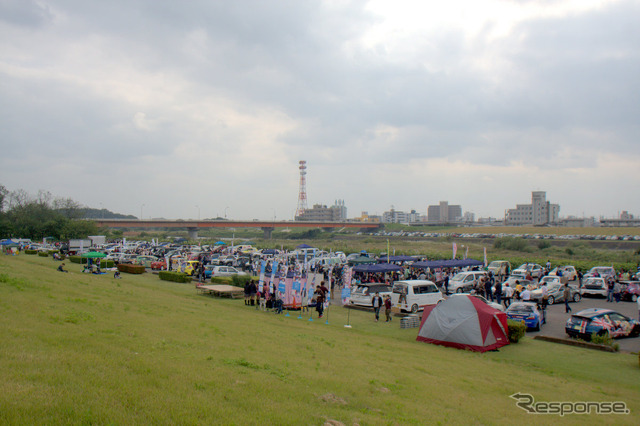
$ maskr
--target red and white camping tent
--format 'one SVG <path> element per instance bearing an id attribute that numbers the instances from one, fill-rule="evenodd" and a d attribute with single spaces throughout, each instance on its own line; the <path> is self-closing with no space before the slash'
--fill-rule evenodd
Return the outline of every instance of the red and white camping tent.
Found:
<path id="1" fill-rule="evenodd" d="M 441 303 L 427 307 L 424 311 L 418 335 L 417 340 L 445 346 L 482 352 L 496 349 L 509 344 L 508 335 L 507 318 L 506 314 L 491 307 L 476 297 L 464 295 L 450 297 Z"/>

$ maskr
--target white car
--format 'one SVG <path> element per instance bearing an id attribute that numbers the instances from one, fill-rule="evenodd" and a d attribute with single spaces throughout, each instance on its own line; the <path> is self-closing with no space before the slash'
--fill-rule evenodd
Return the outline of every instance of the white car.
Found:
<path id="1" fill-rule="evenodd" d="M 388 295 L 390 296 L 392 292 L 392 287 L 390 284 L 380 283 L 363 283 L 356 286 L 356 287 L 351 293 L 350 300 L 350 304 L 367 307 L 372 307 L 372 299 L 377 291 L 383 299 Z"/>
<path id="2" fill-rule="evenodd" d="M 560 266 L 555 268 L 548 273 L 552 276 L 557 276 L 560 269 L 562 273 L 561 279 L 563 283 L 570 281 L 573 281 L 577 279 L 577 272 L 574 266 L 566 265 L 568 266 Z"/>
<path id="3" fill-rule="evenodd" d="M 479 281 L 481 277 L 485 275 L 485 271 L 472 271 L 470 272 L 461 272 L 452 277 L 449 281 L 447 289 L 449 293 L 462 293 L 469 292 L 475 288 Z"/>
<path id="4" fill-rule="evenodd" d="M 541 265 L 532 263 L 526 263 L 519 266 L 519 267 L 512 271 L 512 274 L 517 274 L 526 276 L 529 274 L 534 278 L 538 278 L 542 277 L 544 273 L 544 269 Z"/>
<path id="5" fill-rule="evenodd" d="M 613 267 L 601 266 L 597 266 L 592 268 L 585 274 L 583 278 L 596 277 L 605 279 L 610 278 L 615 279 L 615 270 Z"/>
<path id="6" fill-rule="evenodd" d="M 247 273 L 236 269 L 235 267 L 227 266 L 214 266 L 212 270 L 211 276 L 214 277 L 223 277 L 237 275 L 248 275 Z"/>
<path id="7" fill-rule="evenodd" d="M 581 296 L 588 295 L 597 295 L 605 297 L 607 296 L 607 285 L 604 279 L 599 277 L 589 277 L 583 280 L 583 286 L 580 291 Z"/>

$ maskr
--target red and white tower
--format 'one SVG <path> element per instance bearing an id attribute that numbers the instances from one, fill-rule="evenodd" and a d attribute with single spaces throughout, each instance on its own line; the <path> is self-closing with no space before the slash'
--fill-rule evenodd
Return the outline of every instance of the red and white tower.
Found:
<path id="1" fill-rule="evenodd" d="M 302 215 L 308 207 L 307 205 L 306 182 L 306 161 L 302 159 L 299 163 L 300 176 L 299 191 L 298 201 L 297 208 L 295 216 L 298 217 Z"/>

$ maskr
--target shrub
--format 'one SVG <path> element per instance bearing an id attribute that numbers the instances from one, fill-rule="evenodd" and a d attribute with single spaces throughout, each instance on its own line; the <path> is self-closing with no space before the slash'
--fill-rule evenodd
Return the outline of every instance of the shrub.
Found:
<path id="1" fill-rule="evenodd" d="M 494 243 L 494 249 L 501 249 L 515 251 L 529 251 L 529 246 L 526 240 L 520 238 L 506 237 L 498 238 Z"/>
<path id="2" fill-rule="evenodd" d="M 49 253 L 48 252 L 44 252 L 40 251 L 39 253 L 38 251 L 38 256 L 44 257 L 48 257 L 49 255 Z"/>
<path id="3" fill-rule="evenodd" d="M 613 348 L 617 351 L 619 350 L 619 346 L 616 342 L 615 344 L 613 338 L 607 333 L 601 334 L 601 335 L 594 333 L 591 336 L 591 342 L 595 344 L 598 344 L 612 347 Z"/>
<path id="4" fill-rule="evenodd" d="M 59 250 L 55 249 L 51 249 L 53 250 L 49 250 L 48 253 L 51 254 L 59 253 Z"/>
<path id="5" fill-rule="evenodd" d="M 34 255 L 38 253 L 38 251 L 37 250 L 25 249 L 24 252 L 25 254 L 30 255 Z"/>
<path id="6" fill-rule="evenodd" d="M 145 267 L 141 265 L 123 264 L 119 264 L 118 267 L 118 271 L 133 274 L 140 274 L 145 273 L 146 269 Z"/>
<path id="7" fill-rule="evenodd" d="M 100 268 L 111 268 L 115 266 L 115 262 L 113 260 L 101 259 L 100 262 Z"/>
<path id="8" fill-rule="evenodd" d="M 231 280 L 234 286 L 242 287 L 253 278 L 252 276 L 248 275 L 232 275 Z"/>
<path id="9" fill-rule="evenodd" d="M 68 259 L 73 263 L 87 263 L 86 260 L 87 259 L 80 258 L 82 257 L 75 255 L 73 255 L 68 257 Z"/>
<path id="10" fill-rule="evenodd" d="M 524 322 L 520 321 L 516 321 L 508 319 L 507 321 L 508 327 L 508 338 L 511 343 L 517 343 L 525 335 L 526 331 L 526 326 Z"/>
<path id="11" fill-rule="evenodd" d="M 222 284 L 233 285 L 232 279 L 233 278 L 229 276 L 227 277 L 215 277 L 215 276 L 211 278 L 211 282 L 213 283 Z"/>
<path id="12" fill-rule="evenodd" d="M 543 240 L 538 242 L 538 249 L 543 250 L 548 248 L 552 246 L 551 245 L 548 241 Z"/>
<path id="13" fill-rule="evenodd" d="M 159 271 L 159 279 L 163 280 L 181 283 L 188 283 L 192 281 L 192 278 L 188 275 L 184 273 L 180 272 L 168 271 Z"/>

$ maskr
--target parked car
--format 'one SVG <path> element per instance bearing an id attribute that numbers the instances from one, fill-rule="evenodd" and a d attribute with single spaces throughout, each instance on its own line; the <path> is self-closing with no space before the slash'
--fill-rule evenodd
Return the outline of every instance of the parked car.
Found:
<path id="1" fill-rule="evenodd" d="M 509 261 L 501 260 L 491 261 L 487 267 L 487 271 L 492 272 L 496 276 L 508 276 L 511 271 L 511 265 Z"/>
<path id="2" fill-rule="evenodd" d="M 508 319 L 524 322 L 527 328 L 539 331 L 544 321 L 543 313 L 539 310 L 536 303 L 532 302 L 515 302 L 510 304 L 506 311 Z"/>
<path id="3" fill-rule="evenodd" d="M 546 281 L 547 282 L 548 304 L 551 305 L 557 302 L 564 302 L 564 284 L 562 284 L 558 281 L 559 277 L 552 277 L 557 280 L 550 283 Z M 570 302 L 579 302 L 581 299 L 580 291 L 576 287 L 568 286 L 570 290 Z M 542 290 L 540 286 L 538 289 L 531 291 L 531 301 L 542 302 Z M 549 277 L 543 277 L 546 278 L 551 278 Z"/>
<path id="4" fill-rule="evenodd" d="M 148 268 L 150 268 L 152 263 L 157 261 L 159 259 L 158 258 L 154 256 L 140 255 L 139 257 L 138 255 L 134 263 L 140 265 L 142 265 Z"/>
<path id="5" fill-rule="evenodd" d="M 436 304 L 444 299 L 436 284 L 428 280 L 405 280 L 403 281 L 396 281 L 393 286 L 391 297 L 394 311 L 407 312 L 415 313 L 423 310 L 425 306 Z"/>
<path id="6" fill-rule="evenodd" d="M 163 259 L 157 259 L 157 260 L 150 263 L 150 266 L 152 270 L 165 270 L 167 269 L 167 265 L 166 260 L 162 258 Z"/>
<path id="7" fill-rule="evenodd" d="M 211 271 L 211 277 L 221 277 L 237 275 L 247 275 L 247 273 L 236 269 L 235 267 L 227 266 L 214 266 Z"/>
<path id="8" fill-rule="evenodd" d="M 484 303 L 499 311 L 504 312 L 505 310 L 504 306 L 501 304 L 496 303 L 488 300 L 484 297 L 478 294 L 468 293 L 455 293 L 448 297 L 470 296 L 478 299 Z"/>
<path id="9" fill-rule="evenodd" d="M 589 277 L 585 279 L 583 277 L 583 285 L 580 291 L 581 295 L 584 296 L 588 295 L 591 296 L 598 296 L 607 297 L 607 285 L 604 278 L 596 277 Z"/>
<path id="10" fill-rule="evenodd" d="M 532 263 L 526 263 L 521 265 L 517 268 L 513 270 L 512 274 L 524 275 L 525 277 L 529 275 L 534 278 L 541 278 L 544 273 L 544 269 L 541 265 Z"/>
<path id="11" fill-rule="evenodd" d="M 566 282 L 573 281 L 577 279 L 577 272 L 574 266 L 567 265 L 565 266 L 560 266 L 555 268 L 549 272 L 549 276 L 560 276 L 561 280 L 563 284 Z"/>
<path id="12" fill-rule="evenodd" d="M 469 272 L 459 272 L 449 280 L 448 287 L 448 291 L 451 293 L 468 293 L 476 287 L 481 277 L 485 275 L 485 271 L 471 271 Z"/>
<path id="13" fill-rule="evenodd" d="M 577 337 L 586 340 L 591 340 L 592 334 L 601 335 L 608 334 L 611 338 L 628 337 L 635 337 L 640 335 L 640 323 L 637 321 L 612 310 L 596 308 L 589 308 L 572 315 L 567 321 L 565 327 L 566 334 L 572 337 Z"/>
<path id="14" fill-rule="evenodd" d="M 383 283 L 361 283 L 352 292 L 350 298 L 350 304 L 353 305 L 372 307 L 372 299 L 376 292 L 384 299 L 388 295 L 392 295 L 392 285 Z"/>
<path id="15" fill-rule="evenodd" d="M 605 280 L 609 278 L 614 279 L 616 275 L 614 267 L 601 266 L 597 266 L 592 268 L 585 274 L 584 274 L 583 278 L 595 277 L 604 278 Z"/>
<path id="16" fill-rule="evenodd" d="M 619 283 L 623 285 L 622 296 L 622 300 L 633 301 L 631 302 L 636 302 L 640 293 L 640 281 L 623 281 Z"/>

